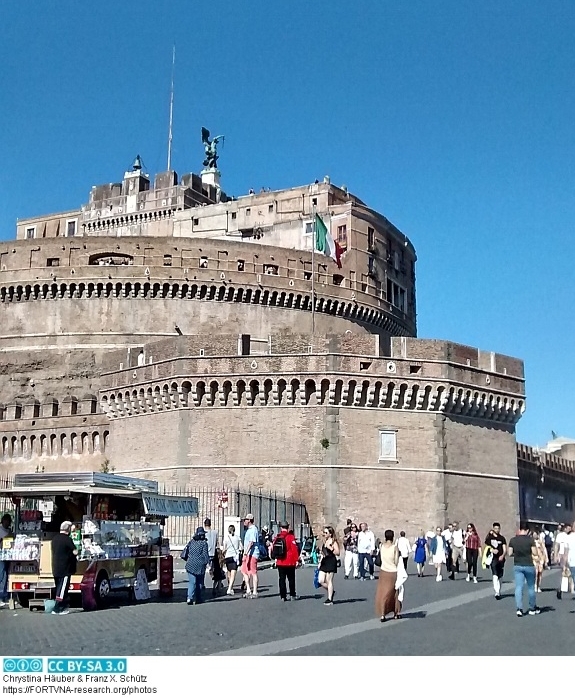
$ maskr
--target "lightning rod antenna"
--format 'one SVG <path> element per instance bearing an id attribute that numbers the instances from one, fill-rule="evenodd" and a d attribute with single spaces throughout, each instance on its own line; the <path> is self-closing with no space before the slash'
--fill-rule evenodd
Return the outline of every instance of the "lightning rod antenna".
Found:
<path id="1" fill-rule="evenodd" d="M 171 169 L 172 142 L 173 138 L 173 113 L 174 91 L 174 80 L 175 58 L 176 49 L 174 43 L 173 50 L 172 70 L 171 79 L 170 101 L 169 120 L 168 150 L 167 166 L 167 170 L 170 171 Z"/>

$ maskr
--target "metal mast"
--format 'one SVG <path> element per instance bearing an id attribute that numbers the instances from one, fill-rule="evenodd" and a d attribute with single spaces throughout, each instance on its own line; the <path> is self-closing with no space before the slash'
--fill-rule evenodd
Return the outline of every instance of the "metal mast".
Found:
<path id="1" fill-rule="evenodd" d="M 172 129 L 173 125 L 173 113 L 174 91 L 174 79 L 175 57 L 175 45 L 174 43 L 173 50 L 172 70 L 171 79 L 170 102 L 169 119 L 168 151 L 167 166 L 167 170 L 170 171 L 171 169 L 172 141 L 173 137 L 173 133 Z"/>

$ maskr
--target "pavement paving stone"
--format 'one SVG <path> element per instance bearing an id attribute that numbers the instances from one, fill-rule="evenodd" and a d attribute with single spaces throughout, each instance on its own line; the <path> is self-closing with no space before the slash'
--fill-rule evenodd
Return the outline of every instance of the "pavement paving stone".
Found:
<path id="1" fill-rule="evenodd" d="M 206 604 L 189 607 L 185 604 L 186 584 L 180 570 L 176 570 L 174 598 L 161 600 L 155 593 L 150 602 L 129 603 L 125 594 L 115 596 L 109 608 L 87 614 L 78 609 L 63 618 L 24 610 L 0 609 L 0 655 L 166 655 L 204 655 L 224 652 L 374 620 L 375 581 L 344 580 L 340 573 L 336 578 L 336 603 L 331 607 L 324 607 L 325 594 L 313 587 L 313 568 L 298 570 L 298 591 L 302 596 L 300 601 L 283 603 L 278 598 L 276 570 L 268 569 L 260 572 L 261 598 L 252 600 L 223 596 L 212 600 L 208 589 Z M 519 638 L 525 640 L 522 646 L 525 653 L 541 654 L 542 647 L 551 654 L 561 654 L 561 648 L 566 646 L 566 633 L 575 627 L 575 604 L 570 600 L 556 601 L 554 590 L 558 572 L 549 574 L 548 591 L 540 595 L 540 603 L 555 609 L 535 618 L 516 619 L 511 585 L 506 585 L 504 599 L 497 603 L 491 596 L 425 617 L 416 614 L 409 618 L 410 609 L 458 598 L 478 590 L 490 594 L 491 580 L 486 578 L 476 585 L 466 583 L 463 576 L 456 581 L 435 582 L 432 575 L 422 579 L 412 575 L 406 585 L 405 620 L 387 623 L 373 630 L 339 640 L 328 640 L 288 654 L 513 654 Z M 517 623 L 542 630 L 534 635 L 516 632 Z"/>

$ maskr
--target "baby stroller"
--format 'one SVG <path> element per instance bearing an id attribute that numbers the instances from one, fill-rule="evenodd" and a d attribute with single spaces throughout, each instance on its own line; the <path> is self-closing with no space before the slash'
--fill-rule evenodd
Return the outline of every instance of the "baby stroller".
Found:
<path id="1" fill-rule="evenodd" d="M 300 558 L 302 566 L 306 565 L 311 565 L 316 566 L 319 561 L 319 556 L 317 546 L 317 538 L 314 536 L 308 536 L 304 540 L 300 554 Z"/>

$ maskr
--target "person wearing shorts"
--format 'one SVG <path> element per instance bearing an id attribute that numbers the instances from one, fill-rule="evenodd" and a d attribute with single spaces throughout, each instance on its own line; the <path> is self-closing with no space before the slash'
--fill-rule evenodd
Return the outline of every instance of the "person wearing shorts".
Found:
<path id="1" fill-rule="evenodd" d="M 246 585 L 246 591 L 243 595 L 244 598 L 258 598 L 258 582 L 257 565 L 259 557 L 259 549 L 258 545 L 259 539 L 259 532 L 254 523 L 254 518 L 253 514 L 247 514 L 243 521 L 246 528 L 243 545 L 244 552 L 241 569 L 245 585 Z M 250 585 L 250 579 L 252 580 Z"/>
<path id="2" fill-rule="evenodd" d="M 456 572 L 459 572 L 459 561 L 464 561 L 465 559 L 464 535 L 463 531 L 460 527 L 458 522 L 454 522 L 451 541 L 451 563 L 452 561 L 450 579 L 454 581 Z"/>
<path id="3" fill-rule="evenodd" d="M 234 525 L 228 526 L 228 533 L 224 536 L 221 547 L 227 572 L 228 584 L 227 595 L 234 595 L 234 591 L 233 586 L 240 560 L 240 556 L 242 548 L 242 544 L 239 535 L 236 535 Z"/>

